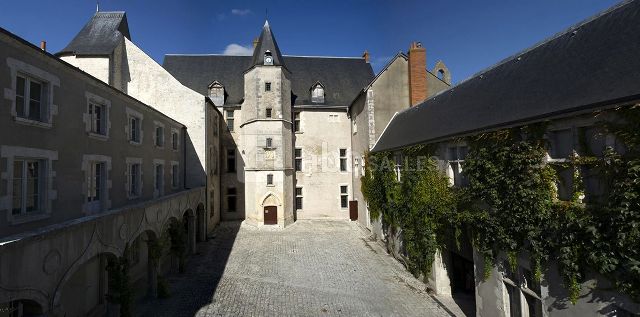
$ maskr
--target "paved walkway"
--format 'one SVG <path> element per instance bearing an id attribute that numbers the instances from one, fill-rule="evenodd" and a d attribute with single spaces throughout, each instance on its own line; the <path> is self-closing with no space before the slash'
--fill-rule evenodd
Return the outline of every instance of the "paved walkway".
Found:
<path id="1" fill-rule="evenodd" d="M 143 316 L 449 316 L 447 312 L 438 305 L 429 295 L 413 287 L 415 281 L 407 281 L 407 277 L 382 254 L 366 242 L 362 233 L 353 223 L 336 221 L 299 221 L 290 227 L 280 231 L 260 229 L 226 223 L 216 230 L 216 238 L 198 245 L 199 254 L 191 257 L 186 275 L 169 276 L 172 298 L 152 301 L 138 306 L 135 312 Z"/>

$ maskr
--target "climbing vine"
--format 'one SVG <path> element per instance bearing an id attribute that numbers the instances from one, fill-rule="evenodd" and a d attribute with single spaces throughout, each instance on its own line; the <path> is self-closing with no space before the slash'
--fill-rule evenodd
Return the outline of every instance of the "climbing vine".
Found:
<path id="1" fill-rule="evenodd" d="M 403 150 L 401 181 L 397 180 L 395 170 L 398 166 L 392 153 L 370 153 L 367 157 L 365 174 L 362 178 L 362 191 L 368 203 L 372 218 L 381 218 L 385 230 L 392 236 L 401 230 L 405 251 L 405 264 L 415 274 L 427 274 L 437 251 L 452 236 L 457 240 L 463 230 L 468 232 L 474 247 L 485 258 L 484 277 L 488 278 L 500 252 L 506 254 L 507 264 L 514 269 L 520 256 L 530 256 L 534 278 L 539 281 L 550 257 L 557 263 L 571 302 L 576 303 L 586 271 L 595 271 L 608 277 L 620 291 L 640 302 L 640 133 L 640 110 L 638 106 L 617 109 L 618 117 L 625 119 L 602 123 L 601 128 L 624 144 L 624 149 L 608 147 L 603 153 L 593 153 L 580 130 L 580 147 L 564 160 L 548 161 L 545 139 L 546 124 L 540 124 L 477 135 L 466 139 L 469 150 L 464 162 L 463 173 L 468 185 L 462 188 L 448 187 L 448 180 L 440 171 L 437 161 L 429 158 L 433 150 L 424 146 L 415 146 Z M 594 171 L 603 188 L 599 197 L 589 197 L 585 183 L 585 174 Z M 571 195 L 564 201 L 558 199 L 557 184 L 563 181 L 559 173 L 569 173 Z"/>

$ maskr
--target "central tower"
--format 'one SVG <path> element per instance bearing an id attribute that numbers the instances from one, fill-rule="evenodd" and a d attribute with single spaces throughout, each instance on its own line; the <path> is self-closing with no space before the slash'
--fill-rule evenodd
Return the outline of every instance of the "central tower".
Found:
<path id="1" fill-rule="evenodd" d="M 251 67 L 244 72 L 244 86 L 245 98 L 241 110 L 241 137 L 242 141 L 241 152 L 245 162 L 245 204 L 247 221 L 258 224 L 286 226 L 294 222 L 293 201 L 294 175 L 292 157 L 291 84 L 288 77 L 289 73 L 267 20 L 264 25 L 261 35 L 254 49 Z"/>

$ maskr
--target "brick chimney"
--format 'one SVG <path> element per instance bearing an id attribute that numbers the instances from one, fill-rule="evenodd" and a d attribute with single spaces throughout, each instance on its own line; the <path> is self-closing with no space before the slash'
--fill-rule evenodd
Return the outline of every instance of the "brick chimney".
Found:
<path id="1" fill-rule="evenodd" d="M 41 41 L 40 46 L 41 50 L 46 51 L 46 41 Z"/>
<path id="2" fill-rule="evenodd" d="M 413 42 L 410 47 L 408 55 L 409 90 L 410 102 L 410 106 L 414 106 L 427 98 L 427 84 L 426 55 L 426 51 L 420 42 Z"/>
<path id="3" fill-rule="evenodd" d="M 366 61 L 364 62 L 369 63 L 370 59 L 370 56 L 367 50 L 365 50 L 362 56 L 362 58 Z"/>

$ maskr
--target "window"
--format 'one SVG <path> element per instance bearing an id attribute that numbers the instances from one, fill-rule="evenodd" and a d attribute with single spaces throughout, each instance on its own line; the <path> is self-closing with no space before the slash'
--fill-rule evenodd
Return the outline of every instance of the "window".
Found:
<path id="1" fill-rule="evenodd" d="M 158 163 L 155 164 L 154 188 L 154 192 L 155 196 L 162 196 L 164 193 L 164 164 Z"/>
<path id="2" fill-rule="evenodd" d="M 87 202 L 91 202 L 100 201 L 102 198 L 102 192 L 104 187 L 105 173 L 105 162 L 89 162 L 89 168 L 87 172 L 88 179 L 87 194 Z"/>
<path id="3" fill-rule="evenodd" d="M 134 198 L 140 196 L 141 192 L 141 164 L 139 163 L 134 163 L 129 166 L 129 197 Z"/>
<path id="4" fill-rule="evenodd" d="M 13 166 L 13 188 L 12 215 L 21 215 L 34 213 L 43 211 L 42 204 L 43 200 L 45 161 L 37 159 L 15 159 Z"/>
<path id="5" fill-rule="evenodd" d="M 297 211 L 299 211 L 303 209 L 303 188 L 301 187 L 296 187 L 295 192 L 295 207 Z"/>
<path id="6" fill-rule="evenodd" d="M 323 103 L 325 102 L 325 98 L 324 89 L 322 85 L 318 83 L 312 89 L 311 101 L 314 103 Z"/>
<path id="7" fill-rule="evenodd" d="M 535 317 L 542 316 L 542 306 L 540 286 L 535 280 L 531 271 L 519 266 L 514 273 L 511 269 L 509 263 L 505 262 L 503 265 L 504 269 L 503 278 L 507 301 L 504 303 L 509 305 L 506 310 L 510 312 L 510 316 L 522 316 Z"/>
<path id="8" fill-rule="evenodd" d="M 302 149 L 300 148 L 296 148 L 294 151 L 294 158 L 295 156 L 294 163 L 295 171 L 302 171 Z"/>
<path id="9" fill-rule="evenodd" d="M 140 139 L 141 133 L 140 134 L 141 130 L 140 124 L 141 122 L 140 118 L 131 116 L 130 119 L 129 134 L 129 138 L 130 142 L 139 143 L 140 143 L 141 137 Z"/>
<path id="10" fill-rule="evenodd" d="M 265 145 L 266 148 L 272 148 L 273 142 L 272 138 L 266 138 Z"/>
<path id="11" fill-rule="evenodd" d="M 301 116 L 300 112 L 295 112 L 294 115 L 294 128 L 293 126 L 294 132 L 300 132 L 301 130 Z"/>
<path id="12" fill-rule="evenodd" d="M 234 130 L 234 111 L 232 110 L 227 110 L 226 113 L 227 127 L 230 132 L 233 132 Z"/>
<path id="13" fill-rule="evenodd" d="M 177 164 L 173 164 L 172 167 L 172 187 L 174 188 L 178 188 L 179 186 L 179 165 Z"/>
<path id="14" fill-rule="evenodd" d="M 158 147 L 163 147 L 164 145 L 164 127 L 160 126 L 156 126 L 155 133 L 155 145 Z"/>
<path id="15" fill-rule="evenodd" d="M 272 110 L 271 108 L 267 108 L 266 111 L 266 118 L 272 118 Z"/>
<path id="16" fill-rule="evenodd" d="M 401 153 L 396 153 L 394 157 L 395 162 L 394 169 L 396 176 L 396 180 L 399 182 L 401 182 L 402 172 L 402 160 L 403 158 Z"/>
<path id="17" fill-rule="evenodd" d="M 267 186 L 273 186 L 273 174 L 267 174 Z"/>
<path id="18" fill-rule="evenodd" d="M 236 188 L 227 188 L 227 211 L 230 212 L 235 212 L 236 210 Z"/>
<path id="19" fill-rule="evenodd" d="M 177 151 L 178 149 L 178 132 L 176 131 L 172 131 L 172 149 Z"/>
<path id="20" fill-rule="evenodd" d="M 341 185 L 340 188 L 340 207 L 343 208 L 343 209 L 348 207 L 348 186 L 346 185 Z"/>
<path id="21" fill-rule="evenodd" d="M 345 149 L 339 149 L 339 153 L 340 159 L 339 157 L 340 171 L 342 172 L 346 172 L 347 170 L 347 150 Z"/>
<path id="22" fill-rule="evenodd" d="M 265 85 L 265 91 L 271 91 L 271 84 L 270 82 L 266 82 Z"/>
<path id="23" fill-rule="evenodd" d="M 449 164 L 449 176 L 454 186 L 465 186 L 468 180 L 462 174 L 463 163 L 469 149 L 465 146 L 452 146 L 447 149 L 447 153 Z"/>
<path id="24" fill-rule="evenodd" d="M 16 83 L 16 113 L 18 117 L 36 121 L 46 122 L 47 114 L 45 113 L 46 103 L 44 99 L 45 85 L 43 82 L 27 76 L 22 75 L 18 75 Z"/>
<path id="25" fill-rule="evenodd" d="M 231 173 L 235 173 L 236 171 L 235 152 L 235 150 L 234 149 L 230 149 L 228 150 L 227 151 L 227 172 Z"/>
<path id="26" fill-rule="evenodd" d="M 352 134 L 357 134 L 357 124 L 356 117 L 352 117 Z"/>
<path id="27" fill-rule="evenodd" d="M 94 103 L 89 104 L 90 128 L 90 132 L 96 134 L 102 135 L 106 135 L 106 111 L 105 106 Z"/>

